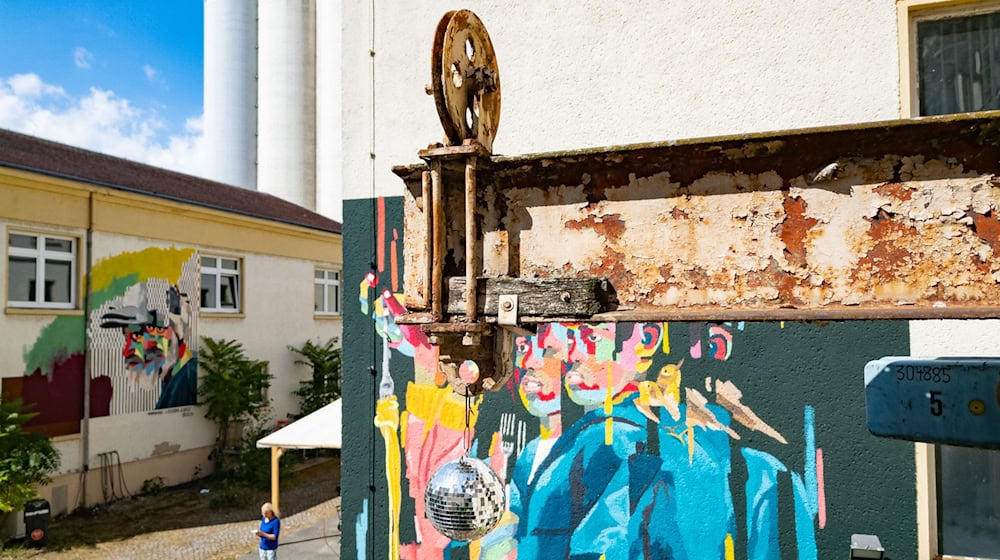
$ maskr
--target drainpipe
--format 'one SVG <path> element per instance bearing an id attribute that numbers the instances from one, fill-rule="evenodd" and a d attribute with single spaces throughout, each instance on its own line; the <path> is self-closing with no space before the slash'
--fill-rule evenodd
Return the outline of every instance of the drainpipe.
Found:
<path id="1" fill-rule="evenodd" d="M 83 314 L 85 342 L 83 352 L 84 367 L 83 392 L 83 415 L 81 423 L 82 470 L 80 491 L 82 504 L 85 508 L 87 504 L 87 476 L 89 469 L 89 457 L 90 435 L 89 425 L 90 417 L 91 363 L 90 342 L 91 344 L 90 320 L 91 275 L 93 260 L 92 256 L 94 216 L 94 193 L 92 190 L 88 196 L 88 216 L 85 240 L 84 289 L 82 308 Z"/>

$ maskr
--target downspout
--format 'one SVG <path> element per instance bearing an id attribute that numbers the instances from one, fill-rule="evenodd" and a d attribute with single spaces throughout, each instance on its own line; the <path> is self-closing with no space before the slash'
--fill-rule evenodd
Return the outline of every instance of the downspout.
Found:
<path id="1" fill-rule="evenodd" d="M 87 506 L 87 476 L 89 469 L 90 429 L 89 431 L 90 411 L 91 369 L 90 350 L 91 337 L 90 326 L 91 276 L 93 260 L 92 255 L 94 216 L 94 193 L 92 190 L 88 196 L 88 208 L 87 227 L 85 237 L 84 286 L 83 302 L 82 304 L 85 342 L 83 352 L 84 367 L 83 392 L 83 415 L 81 423 L 82 470 L 81 479 L 81 501 L 83 506 Z"/>

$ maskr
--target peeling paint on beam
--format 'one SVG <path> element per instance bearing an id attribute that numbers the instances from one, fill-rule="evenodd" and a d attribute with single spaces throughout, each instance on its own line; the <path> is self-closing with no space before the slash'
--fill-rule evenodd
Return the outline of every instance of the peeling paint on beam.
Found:
<path id="1" fill-rule="evenodd" d="M 619 310 L 673 310 L 724 309 L 750 314 L 760 311 L 791 309 L 847 315 L 874 316 L 895 308 L 907 308 L 907 316 L 946 317 L 1000 304 L 1000 262 L 993 255 L 1000 243 L 1000 119 L 1000 112 L 748 136 L 516 157 L 496 157 L 481 163 L 479 213 L 485 276 L 556 278 L 606 277 L 618 294 Z M 396 168 L 408 185 L 404 208 L 408 248 L 423 245 L 419 168 Z M 454 211 L 460 191 L 448 190 L 447 241 L 454 267 L 464 266 L 462 213 Z M 420 278 L 406 278 L 407 301 L 420 298 Z M 406 270 L 419 272 L 422 254 L 406 252 Z"/>

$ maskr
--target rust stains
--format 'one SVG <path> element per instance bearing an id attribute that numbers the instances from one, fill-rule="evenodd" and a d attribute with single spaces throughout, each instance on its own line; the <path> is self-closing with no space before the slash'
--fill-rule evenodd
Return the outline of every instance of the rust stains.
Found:
<path id="1" fill-rule="evenodd" d="M 873 191 L 878 194 L 886 197 L 900 201 L 908 201 L 912 199 L 913 189 L 904 184 L 896 182 L 888 182 L 874 188 Z"/>
<path id="2" fill-rule="evenodd" d="M 992 211 L 988 211 L 987 213 L 981 214 L 974 212 L 969 213 L 973 220 L 973 227 L 976 234 L 980 239 L 989 244 L 995 254 L 1000 250 L 1000 219 L 994 215 Z"/>
<path id="3" fill-rule="evenodd" d="M 809 230 L 818 224 L 818 220 L 806 216 L 807 202 L 799 197 L 786 196 L 783 205 L 786 217 L 780 228 L 780 237 L 785 246 L 785 255 L 790 265 L 796 267 L 802 267 L 806 265 L 807 261 L 806 249 Z"/>
<path id="4" fill-rule="evenodd" d="M 566 227 L 574 230 L 591 229 L 603 237 L 610 240 L 615 240 L 619 239 L 626 228 L 626 224 L 621 218 L 620 214 L 609 214 L 601 216 L 588 216 L 582 219 L 572 219 L 565 222 Z"/>
<path id="5" fill-rule="evenodd" d="M 870 225 L 867 233 L 872 245 L 870 249 L 859 257 L 858 266 L 854 275 L 855 279 L 876 282 L 881 278 L 888 280 L 897 280 L 895 273 L 909 268 L 916 259 L 910 249 L 918 235 L 917 230 L 908 219 L 892 214 L 883 209 L 879 209 L 873 218 L 864 218 Z"/>

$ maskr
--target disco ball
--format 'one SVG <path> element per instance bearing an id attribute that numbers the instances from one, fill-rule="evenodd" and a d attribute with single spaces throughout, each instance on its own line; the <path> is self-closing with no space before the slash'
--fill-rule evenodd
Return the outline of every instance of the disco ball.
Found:
<path id="1" fill-rule="evenodd" d="M 424 496 L 427 518 L 440 533 L 455 541 L 471 541 L 483 537 L 495 527 L 505 510 L 505 496 L 503 483 L 490 467 L 484 461 L 464 456 L 440 466 L 429 481 Z"/>

